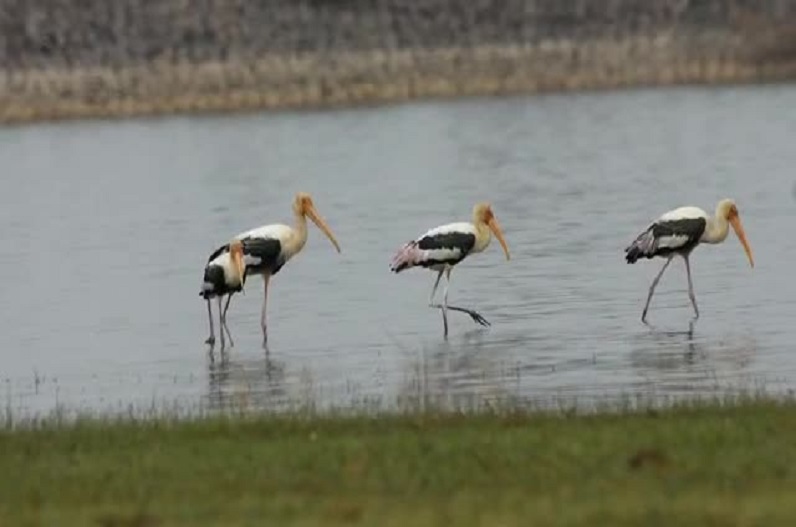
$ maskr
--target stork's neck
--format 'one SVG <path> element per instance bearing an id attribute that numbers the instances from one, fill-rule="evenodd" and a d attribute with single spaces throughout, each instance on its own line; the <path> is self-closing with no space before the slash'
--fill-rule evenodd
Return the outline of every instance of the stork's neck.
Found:
<path id="1" fill-rule="evenodd" d="M 488 226 L 484 222 L 475 220 L 473 222 L 476 233 L 476 237 L 475 244 L 473 248 L 473 252 L 480 252 L 486 249 L 491 240 L 491 232 Z"/>
<path id="2" fill-rule="evenodd" d="M 307 240 L 307 221 L 305 215 L 294 213 L 295 218 L 293 227 L 288 229 L 289 235 L 281 239 L 282 247 L 282 256 L 287 260 L 302 250 Z"/>
<path id="3" fill-rule="evenodd" d="M 702 238 L 703 242 L 714 244 L 723 242 L 727 237 L 729 230 L 729 223 L 725 216 L 717 212 L 715 215 L 707 220 L 707 223 L 705 233 Z"/>
<path id="4" fill-rule="evenodd" d="M 300 213 L 295 213 L 295 236 L 296 252 L 302 249 L 306 242 L 308 234 L 307 227 L 307 219 L 305 215 Z"/>

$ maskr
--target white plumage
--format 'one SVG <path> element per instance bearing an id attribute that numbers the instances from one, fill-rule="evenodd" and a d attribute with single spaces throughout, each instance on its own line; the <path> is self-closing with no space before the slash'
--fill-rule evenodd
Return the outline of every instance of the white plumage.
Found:
<path id="1" fill-rule="evenodd" d="M 701 208 L 693 206 L 685 206 L 674 209 L 663 214 L 659 217 L 658 221 L 667 221 L 683 219 L 700 218 L 708 219 L 708 214 Z"/>
<path id="2" fill-rule="evenodd" d="M 391 270 L 396 273 L 418 266 L 430 269 L 438 272 L 429 300 L 429 306 L 442 309 L 445 337 L 448 333 L 447 311 L 452 310 L 467 313 L 476 322 L 483 325 L 489 324 L 483 316 L 473 310 L 447 305 L 447 299 L 451 269 L 469 255 L 483 251 L 489 244 L 491 238 L 490 231 L 497 236 L 509 260 L 509 252 L 500 227 L 489 205 L 481 202 L 473 208 L 473 222 L 455 222 L 432 228 L 416 239 L 403 245 L 394 256 L 390 264 Z M 434 296 L 444 271 L 447 277 L 442 306 L 434 303 Z"/>
<path id="3" fill-rule="evenodd" d="M 240 282 L 233 267 L 232 259 L 229 252 L 225 252 L 210 261 L 207 265 L 209 267 L 217 267 L 221 269 L 223 273 L 223 280 L 227 287 L 232 289 L 238 286 Z M 209 281 L 204 281 L 202 285 L 201 290 L 204 292 L 212 293 L 214 290 L 214 284 Z"/>
<path id="4" fill-rule="evenodd" d="M 429 230 L 421 236 L 416 239 L 415 243 L 420 244 L 421 240 L 428 239 L 432 239 L 438 236 L 451 235 L 456 235 L 461 236 L 463 240 L 470 235 L 477 242 L 471 247 L 467 244 L 444 246 L 421 250 L 419 259 L 425 261 L 450 262 L 456 262 L 460 261 L 469 254 L 482 251 L 485 247 L 478 247 L 476 232 L 474 225 L 468 222 L 456 222 L 440 226 Z M 444 263 L 430 266 L 431 269 L 439 271 L 447 264 Z M 486 243 L 488 246 L 488 237 Z"/>
<path id="5" fill-rule="evenodd" d="M 262 275 L 264 285 L 264 293 L 261 317 L 261 326 L 263 334 L 263 346 L 267 346 L 267 328 L 266 321 L 268 286 L 270 278 L 277 273 L 290 259 L 301 251 L 307 241 L 307 216 L 311 219 L 328 237 L 339 253 L 340 247 L 331 231 L 315 209 L 312 199 L 308 194 L 300 192 L 295 197 L 293 204 L 295 227 L 282 224 L 271 224 L 250 229 L 237 235 L 235 239 L 241 242 L 243 249 L 243 259 L 246 269 L 246 275 Z M 213 260 L 223 261 L 225 247 L 221 247 L 213 254 L 220 253 Z M 211 315 L 210 329 L 211 335 L 208 341 L 211 345 L 214 341 Z M 225 313 L 234 290 L 230 292 L 224 312 Z"/>
<path id="6" fill-rule="evenodd" d="M 627 263 L 633 264 L 640 258 L 666 257 L 666 262 L 651 284 L 641 320 L 646 323 L 646 317 L 650 302 L 658 282 L 674 256 L 678 255 L 684 258 L 687 273 L 689 296 L 695 312 L 695 319 L 699 317 L 699 311 L 696 303 L 690 269 L 689 255 L 701 243 L 715 244 L 723 242 L 727 236 L 730 225 L 734 229 L 748 257 L 750 265 L 754 265 L 752 255 L 734 201 L 726 199 L 719 202 L 714 215 L 710 216 L 702 208 L 691 206 L 681 207 L 664 213 L 633 241 L 625 250 Z"/>
<path id="7" fill-rule="evenodd" d="M 231 297 L 234 293 L 242 290 L 245 283 L 246 267 L 243 254 L 243 243 L 239 240 L 233 240 L 226 248 L 224 253 L 224 247 L 217 249 L 211 256 L 205 267 L 202 285 L 199 294 L 207 301 L 207 306 L 210 330 L 210 336 L 206 342 L 213 344 L 215 340 L 213 326 L 212 311 L 210 302 L 212 298 L 218 298 L 219 318 L 222 346 L 224 345 L 224 335 L 226 330 L 232 344 L 232 337 L 226 322 L 226 314 Z M 227 302 L 225 308 L 221 309 L 222 297 L 227 294 Z"/>

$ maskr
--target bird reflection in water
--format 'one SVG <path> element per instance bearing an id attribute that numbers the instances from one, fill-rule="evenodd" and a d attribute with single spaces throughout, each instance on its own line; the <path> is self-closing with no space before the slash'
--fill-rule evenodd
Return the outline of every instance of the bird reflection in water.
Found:
<path id="1" fill-rule="evenodd" d="M 483 331 L 477 329 L 464 333 L 458 340 L 432 341 L 415 351 L 399 344 L 409 359 L 399 391 L 398 397 L 399 405 L 404 405 L 411 410 L 423 410 L 428 408 L 454 410 L 471 409 L 482 406 L 491 400 L 506 397 L 506 389 L 505 382 L 508 376 L 500 368 L 497 351 L 486 338 Z"/>
<path id="2" fill-rule="evenodd" d="M 219 360 L 215 360 L 211 351 L 208 366 L 208 385 L 207 402 L 211 410 L 248 410 L 271 409 L 281 405 L 288 397 L 285 380 L 285 365 L 272 359 L 268 354 L 258 354 L 257 358 L 232 359 L 229 353 L 222 349 L 219 354 Z"/>
<path id="3" fill-rule="evenodd" d="M 691 320 L 688 327 L 681 331 L 659 330 L 654 328 L 631 339 L 630 363 L 632 368 L 652 385 L 656 391 L 663 394 L 679 392 L 714 394 L 728 381 L 743 377 L 745 371 L 758 351 L 757 341 L 753 334 L 723 336 L 720 340 L 715 337 L 694 337 L 694 322 Z"/>
<path id="4" fill-rule="evenodd" d="M 667 338 L 686 337 L 685 341 L 689 342 L 693 342 L 695 325 L 698 319 L 689 320 L 687 328 L 683 330 L 668 330 L 659 328 L 653 324 L 647 322 L 647 327 L 650 329 L 649 334 L 655 338 L 659 337 L 663 339 Z"/>

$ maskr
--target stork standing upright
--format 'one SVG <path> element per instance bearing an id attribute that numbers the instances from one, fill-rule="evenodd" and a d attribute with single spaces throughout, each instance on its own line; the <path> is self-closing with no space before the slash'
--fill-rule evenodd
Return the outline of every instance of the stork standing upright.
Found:
<path id="1" fill-rule="evenodd" d="M 730 199 L 724 199 L 717 204 L 714 216 L 710 216 L 703 210 L 697 207 L 689 206 L 678 208 L 665 213 L 656 220 L 625 249 L 627 263 L 632 264 L 641 258 L 665 257 L 666 261 L 660 271 L 651 284 L 641 320 L 646 323 L 646 317 L 651 299 L 662 275 L 676 255 L 683 257 L 687 273 L 688 283 L 688 292 L 695 314 L 694 321 L 700 317 L 693 289 L 689 259 L 691 253 L 700 243 L 715 244 L 722 243 L 726 238 L 731 225 L 739 239 L 748 258 L 750 265 L 754 267 L 753 256 L 743 228 L 735 202 Z"/>
<path id="2" fill-rule="evenodd" d="M 220 249 L 214 252 L 210 257 L 204 271 L 203 283 L 199 294 L 207 301 L 210 335 L 207 341 L 211 345 L 215 343 L 215 339 L 211 306 L 211 298 L 218 298 L 219 319 L 222 347 L 224 346 L 224 330 L 229 336 L 230 344 L 234 346 L 234 341 L 226 323 L 226 315 L 232 295 L 236 292 L 241 291 L 245 283 L 246 271 L 243 254 L 243 243 L 239 240 L 234 240 L 225 246 L 226 252 Z M 226 305 L 222 311 L 223 295 L 227 295 Z"/>
<path id="3" fill-rule="evenodd" d="M 466 313 L 476 322 L 484 326 L 489 325 L 488 321 L 474 310 L 448 305 L 448 291 L 450 283 L 450 274 L 453 267 L 471 254 L 483 252 L 490 243 L 492 232 L 497 237 L 504 251 L 507 260 L 510 259 L 509 251 L 500 226 L 488 203 L 479 203 L 473 207 L 472 223 L 462 222 L 452 223 L 433 228 L 418 238 L 405 244 L 392 259 L 390 266 L 391 270 L 396 273 L 417 266 L 431 269 L 438 272 L 429 300 L 429 306 L 443 310 L 444 336 L 448 335 L 447 311 L 451 310 Z M 443 272 L 446 276 L 446 284 L 444 289 L 442 305 L 433 302 Z"/>
<path id="4" fill-rule="evenodd" d="M 310 194 L 299 192 L 295 196 L 292 207 L 296 225 L 271 224 L 255 228 L 239 234 L 234 239 L 241 241 L 247 275 L 259 275 L 263 277 L 264 293 L 261 317 L 261 325 L 263 336 L 263 346 L 267 347 L 267 302 L 269 281 L 289 260 L 301 251 L 307 240 L 307 216 L 311 219 L 316 225 L 329 239 L 339 254 L 341 250 L 335 237 L 326 223 L 316 209 Z M 229 244 L 217 249 L 214 254 L 222 254 L 229 250 Z M 212 343 L 212 324 L 211 327 L 211 338 L 207 341 Z M 230 297 L 236 291 L 230 291 Z"/>

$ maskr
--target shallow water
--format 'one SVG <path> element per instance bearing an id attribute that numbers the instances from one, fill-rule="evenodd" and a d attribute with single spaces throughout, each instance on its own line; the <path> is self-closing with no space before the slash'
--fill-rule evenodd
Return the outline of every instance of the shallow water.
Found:
<path id="1" fill-rule="evenodd" d="M 692 88 L 412 104 L 388 108 L 207 118 L 186 117 L 118 122 L 82 122 L 0 129 L 4 190 L 0 195 L 0 273 L 4 278 L 0 322 L 4 339 L 0 404 L 17 415 L 45 413 L 58 407 L 105 413 L 155 407 L 215 409 L 232 405 L 277 410 L 298 405 L 392 408 L 428 402 L 463 408 L 499 399 L 570 400 L 583 404 L 615 396 L 671 397 L 720 394 L 759 388 L 785 392 L 796 386 L 796 285 L 794 281 L 796 206 L 795 184 L 796 87 L 709 88 Z M 311 227 L 308 246 L 275 277 L 269 296 L 270 353 L 266 356 L 260 346 L 261 279 L 255 278 L 234 298 L 229 318 L 236 346 L 208 354 L 206 306 L 197 293 L 208 253 L 240 231 L 266 223 L 289 222 L 291 197 L 297 190 L 308 190 L 340 241 L 344 253 L 338 255 L 318 230 Z M 622 249 L 652 218 L 673 207 L 692 204 L 712 211 L 719 198 L 736 198 L 757 262 L 752 270 L 732 233 L 723 245 L 699 248 L 691 258 L 701 317 L 689 336 L 690 307 L 682 262 L 675 262 L 662 280 L 650 314 L 651 330 L 638 320 L 649 284 L 663 261 L 625 265 Z M 434 276 L 423 269 L 392 276 L 387 265 L 398 246 L 437 224 L 468 219 L 475 201 L 491 200 L 513 254 L 507 263 L 497 243 L 457 267 L 452 276 L 450 303 L 478 308 L 493 326 L 482 331 L 464 315 L 453 313 L 450 339 L 443 340 L 440 313 L 425 307 Z"/>

